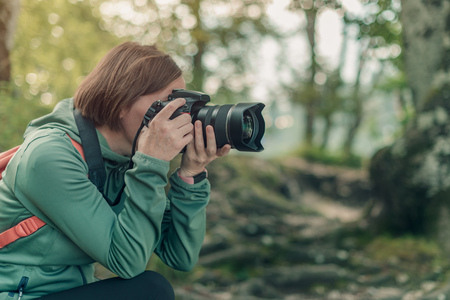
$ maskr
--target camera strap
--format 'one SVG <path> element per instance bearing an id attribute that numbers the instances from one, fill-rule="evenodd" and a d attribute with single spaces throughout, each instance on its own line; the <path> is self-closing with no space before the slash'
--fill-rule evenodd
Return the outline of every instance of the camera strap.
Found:
<path id="1" fill-rule="evenodd" d="M 132 159 L 136 151 L 136 146 L 138 138 L 142 130 L 145 125 L 145 122 L 143 121 L 140 126 L 134 138 L 132 145 L 132 153 L 130 157 L 128 169 L 132 169 L 134 165 Z M 147 123 L 148 125 L 148 120 Z"/>
<path id="2" fill-rule="evenodd" d="M 75 109 L 74 112 L 74 117 L 79 133 L 84 152 L 86 162 L 89 169 L 88 175 L 91 182 L 96 186 L 98 190 L 111 207 L 119 203 L 125 186 L 122 187 L 115 200 L 111 201 L 104 193 L 104 185 L 106 181 L 106 171 L 96 130 L 93 121 L 83 116 L 79 110 Z"/>

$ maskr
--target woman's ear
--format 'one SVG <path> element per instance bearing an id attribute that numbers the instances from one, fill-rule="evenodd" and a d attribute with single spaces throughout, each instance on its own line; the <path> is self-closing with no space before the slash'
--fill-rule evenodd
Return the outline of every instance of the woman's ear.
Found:
<path id="1" fill-rule="evenodd" d="M 119 115 L 119 119 L 120 119 L 122 120 L 126 114 L 128 110 L 127 108 L 123 108 L 120 112 Z"/>

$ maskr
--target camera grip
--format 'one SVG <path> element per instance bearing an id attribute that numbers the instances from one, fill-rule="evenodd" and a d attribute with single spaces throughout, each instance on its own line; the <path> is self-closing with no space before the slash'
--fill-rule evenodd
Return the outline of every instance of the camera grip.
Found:
<path id="1" fill-rule="evenodd" d="M 157 100 L 149 108 L 144 116 L 143 120 L 143 124 L 148 127 L 148 125 L 153 118 L 169 103 L 169 101 L 163 102 L 161 100 Z M 190 116 L 190 108 L 188 105 L 184 105 L 182 106 L 176 110 L 174 112 L 169 119 L 173 119 L 177 117 L 182 114 L 189 114 Z"/>

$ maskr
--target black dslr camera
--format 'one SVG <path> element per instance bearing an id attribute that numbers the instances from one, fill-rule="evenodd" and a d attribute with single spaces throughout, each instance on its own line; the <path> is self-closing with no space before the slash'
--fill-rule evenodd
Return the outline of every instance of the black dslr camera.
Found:
<path id="1" fill-rule="evenodd" d="M 204 137 L 206 125 L 211 125 L 214 129 L 216 139 L 217 147 L 220 148 L 227 144 L 240 151 L 259 152 L 264 149 L 261 143 L 265 130 L 265 123 L 261 113 L 265 105 L 262 103 L 240 103 L 233 105 L 228 104 L 224 105 L 210 106 L 205 106 L 210 100 L 210 96 L 201 92 L 178 89 L 174 89 L 168 97 L 168 101 L 164 101 L 159 100 L 153 103 L 144 116 L 143 123 L 146 126 L 169 102 L 178 98 L 184 98 L 186 101 L 185 105 L 176 110 L 171 117 L 172 119 L 182 114 L 190 114 L 193 124 L 197 119 L 202 122 Z"/>

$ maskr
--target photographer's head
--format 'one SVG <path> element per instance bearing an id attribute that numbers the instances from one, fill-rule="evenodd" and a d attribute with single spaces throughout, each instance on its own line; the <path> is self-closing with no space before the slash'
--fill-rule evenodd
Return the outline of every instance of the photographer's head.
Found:
<path id="1" fill-rule="evenodd" d="M 144 149 L 143 141 L 140 146 L 141 152 L 148 150 L 148 155 L 158 151 L 158 156 L 165 160 L 170 160 L 192 141 L 194 135 L 193 126 L 196 120 L 199 126 L 197 137 L 198 149 L 212 145 L 208 151 L 216 153 L 217 149 L 227 145 L 242 151 L 262 151 L 261 139 L 264 133 L 264 121 L 261 114 L 264 104 L 260 103 L 242 103 L 212 107 L 204 107 L 210 96 L 199 92 L 185 91 L 185 82 L 180 68 L 170 56 L 153 46 L 145 46 L 131 42 L 126 42 L 112 49 L 85 79 L 76 91 L 74 98 L 74 106 L 87 118 L 93 121 L 97 129 L 106 139 L 110 147 L 114 152 L 124 155 L 134 154 L 137 138 L 141 132 L 144 116 L 156 100 L 168 101 L 162 107 L 160 113 L 152 119 L 152 139 L 161 145 L 169 145 L 157 150 L 158 145 L 147 145 L 150 149 Z M 214 131 L 210 134 L 206 133 L 208 125 Z M 141 135 L 140 140 L 145 140 L 151 136 Z M 190 108 L 186 112 L 182 107 Z M 168 122 L 174 118 L 177 122 Z M 208 135 L 211 140 L 214 135 L 214 140 L 208 141 Z M 197 99 L 200 94 L 202 99 Z"/>
<path id="2" fill-rule="evenodd" d="M 182 71 L 169 55 L 159 50 L 154 46 L 147 46 L 132 42 L 125 42 L 109 51 L 94 69 L 84 80 L 78 88 L 74 97 L 74 106 L 79 109 L 84 116 L 94 121 L 97 126 L 106 126 L 113 130 L 118 131 L 123 129 L 120 120 L 120 114 L 124 111 L 128 110 L 143 96 L 153 94 L 163 90 L 176 80 L 182 80 Z M 176 85 L 179 89 L 184 86 Z M 141 117 L 145 114 L 145 110 Z"/>

